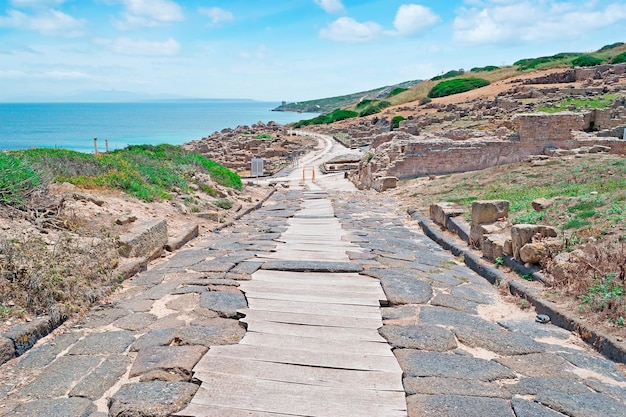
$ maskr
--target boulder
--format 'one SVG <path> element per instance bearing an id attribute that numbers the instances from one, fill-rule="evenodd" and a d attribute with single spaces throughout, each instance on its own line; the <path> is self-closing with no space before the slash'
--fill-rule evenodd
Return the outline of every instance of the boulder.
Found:
<path id="1" fill-rule="evenodd" d="M 549 257 L 549 251 L 547 245 L 542 242 L 538 242 L 536 243 L 529 243 L 520 248 L 519 254 L 521 261 L 525 263 L 536 264 Z"/>
<path id="2" fill-rule="evenodd" d="M 505 234 L 489 234 L 483 236 L 482 247 L 483 253 L 483 257 L 490 260 L 494 260 L 499 257 L 503 256 L 505 253 L 505 245 L 510 242 L 511 238 Z"/>
<path id="3" fill-rule="evenodd" d="M 520 260 L 520 249 L 525 245 L 533 242 L 533 237 L 538 236 L 539 238 L 556 237 L 558 233 L 557 229 L 553 227 L 541 225 L 519 224 L 512 227 L 511 231 L 512 247 L 513 255 L 515 259 Z"/>
<path id="4" fill-rule="evenodd" d="M 151 219 L 136 223 L 132 230 L 128 233 L 120 236 L 118 250 L 121 256 L 128 258 L 133 257 L 143 257 L 147 256 L 153 258 L 157 252 L 159 255 L 168 240 L 167 221 L 164 219 Z"/>
<path id="5" fill-rule="evenodd" d="M 472 225 L 491 223 L 498 221 L 500 219 L 508 217 L 509 209 L 509 202 L 504 200 L 477 200 L 472 203 L 471 218 Z"/>
<path id="6" fill-rule="evenodd" d="M 373 187 L 376 191 L 380 192 L 397 187 L 398 178 L 393 176 L 388 176 L 384 177 L 382 177 L 375 179 Z"/>
<path id="7" fill-rule="evenodd" d="M 532 206 L 535 211 L 537 212 L 541 212 L 547 210 L 553 206 L 556 201 L 556 199 L 552 199 L 538 198 L 532 202 Z"/>

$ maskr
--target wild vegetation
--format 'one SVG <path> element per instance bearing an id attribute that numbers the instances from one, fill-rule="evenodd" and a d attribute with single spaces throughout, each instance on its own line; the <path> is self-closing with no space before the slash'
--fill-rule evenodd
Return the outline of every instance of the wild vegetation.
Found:
<path id="1" fill-rule="evenodd" d="M 541 106 L 536 109 L 537 111 L 549 113 L 555 113 L 567 110 L 597 109 L 606 108 L 613 104 L 620 96 L 619 94 L 604 94 L 596 96 L 583 98 L 573 97 L 568 97 L 555 104 L 547 106 Z"/>
<path id="2" fill-rule="evenodd" d="M 114 271 L 117 264 L 117 240 L 105 230 L 95 229 L 73 214 L 63 210 L 63 200 L 49 194 L 46 188 L 52 183 L 66 182 L 86 189 L 119 190 L 146 202 L 171 199 L 174 192 L 194 193 L 191 185 L 198 174 L 206 174 L 216 184 L 235 189 L 242 189 L 241 180 L 237 174 L 215 162 L 177 146 L 167 145 L 140 145 L 104 154 L 94 155 L 60 149 L 33 149 L 0 153 L 0 210 L 5 218 L 22 219 L 33 225 L 22 233 L 0 239 L 0 318 L 49 314 L 57 321 L 86 310 L 93 302 L 110 292 L 120 282 Z M 216 197 L 217 191 L 205 182 L 197 182 L 198 189 Z M 223 199 L 215 201 L 214 206 L 229 209 L 233 204 L 230 200 Z"/>
<path id="3" fill-rule="evenodd" d="M 310 125 L 327 124 L 333 123 L 333 122 L 347 119 L 360 116 L 358 112 L 350 110 L 337 109 L 327 114 L 323 114 L 312 119 L 302 120 L 298 122 L 293 127 L 298 128 Z"/>
<path id="4" fill-rule="evenodd" d="M 566 295 L 577 307 L 580 313 L 590 317 L 595 317 L 611 326 L 623 325 L 626 318 L 626 157 L 591 155 L 580 159 L 553 159 L 543 166 L 529 167 L 526 163 L 490 168 L 482 171 L 444 176 L 431 181 L 423 181 L 412 195 L 425 207 L 437 201 L 457 202 L 469 209 L 473 201 L 479 199 L 502 199 L 510 201 L 510 218 L 513 224 L 544 224 L 558 228 L 563 238 L 562 252 L 578 251 L 581 255 L 572 261 L 572 269 L 566 273 L 557 268 L 555 262 L 547 261 L 544 270 L 554 274 L 554 287 L 550 292 L 553 296 Z M 539 197 L 554 202 L 546 211 L 535 211 L 531 203 Z M 559 253 L 553 253 L 552 259 Z"/>
<path id="5" fill-rule="evenodd" d="M 485 79 L 477 78 L 458 78 L 450 80 L 443 81 L 433 87 L 428 94 L 428 97 L 434 98 L 443 97 L 468 91 L 489 85 L 491 83 Z"/>

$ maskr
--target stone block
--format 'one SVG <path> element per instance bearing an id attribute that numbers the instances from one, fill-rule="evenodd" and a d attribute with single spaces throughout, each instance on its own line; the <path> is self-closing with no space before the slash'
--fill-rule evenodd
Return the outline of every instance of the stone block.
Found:
<path id="1" fill-rule="evenodd" d="M 190 225 L 185 228 L 177 235 L 168 241 L 164 248 L 168 251 L 172 252 L 179 249 L 187 243 L 193 239 L 199 236 L 199 225 L 195 223 Z"/>
<path id="2" fill-rule="evenodd" d="M 15 357 L 15 346 L 12 340 L 6 337 L 0 336 L 0 365 L 6 362 Z"/>
<path id="3" fill-rule="evenodd" d="M 130 370 L 130 378 L 141 376 L 141 381 L 159 380 L 177 382 L 187 382 L 191 380 L 193 368 L 196 364 L 208 350 L 206 346 L 156 346 L 140 350 Z"/>
<path id="4" fill-rule="evenodd" d="M 505 200 L 479 200 L 472 203 L 471 216 L 471 222 L 472 226 L 489 223 L 494 223 L 500 219 L 508 217 L 509 209 L 509 202 Z"/>
<path id="5" fill-rule="evenodd" d="M 501 234 L 506 228 L 508 224 L 501 222 L 497 222 L 493 223 L 485 224 L 472 225 L 470 232 L 470 240 L 476 247 L 481 248 L 484 242 L 484 236 L 492 234 Z"/>
<path id="6" fill-rule="evenodd" d="M 150 256 L 160 249 L 164 247 L 168 240 L 167 223 L 166 219 L 161 219 L 155 220 L 151 219 L 142 222 L 138 222 L 129 233 L 120 236 L 120 238 L 118 250 L 121 256 L 128 258 L 133 257 L 141 257 Z"/>
<path id="7" fill-rule="evenodd" d="M 492 261 L 499 257 L 503 256 L 505 254 L 504 248 L 507 242 L 510 241 L 510 237 L 504 234 L 489 234 L 483 236 L 482 247 L 483 253 L 483 257 Z"/>
<path id="8" fill-rule="evenodd" d="M 466 210 L 462 207 L 456 203 L 444 202 L 440 202 L 430 206 L 430 218 L 436 223 L 444 227 L 444 229 L 447 225 L 449 217 L 455 217 L 460 216 L 464 214 Z"/>
<path id="9" fill-rule="evenodd" d="M 464 217 L 460 216 L 458 217 L 449 217 L 447 223 L 446 228 L 451 232 L 457 234 L 464 242 L 469 242 L 470 238 L 470 232 L 471 228 L 469 224 Z"/>
<path id="10" fill-rule="evenodd" d="M 5 333 L 4 337 L 11 339 L 14 344 L 15 354 L 17 356 L 21 355 L 31 348 L 37 341 L 47 335 L 56 327 L 55 324 L 50 317 L 44 316 L 46 317 L 37 318 L 33 321 L 20 324 L 14 327 Z"/>
<path id="11" fill-rule="evenodd" d="M 556 201 L 556 199 L 552 199 L 538 198 L 532 202 L 532 206 L 535 211 L 540 212 L 547 210 L 553 206 Z"/>
<path id="12" fill-rule="evenodd" d="M 154 381 L 142 383 L 134 383 L 123 385 L 109 400 L 109 417 L 136 416 L 169 416 L 181 410 L 191 401 L 199 386 L 191 383 L 181 382 L 171 382 Z"/>
<path id="13" fill-rule="evenodd" d="M 558 235 L 558 231 L 553 227 L 541 225 L 521 224 L 516 225 L 511 228 L 512 247 L 513 255 L 515 259 L 520 260 L 520 249 L 527 244 L 533 242 L 533 238 L 537 235 L 542 238 L 551 237 L 555 237 Z"/>
<path id="14" fill-rule="evenodd" d="M 381 192 L 397 187 L 398 178 L 393 176 L 388 176 L 384 177 L 378 178 L 374 181 L 374 183 L 373 187 L 376 191 Z"/>

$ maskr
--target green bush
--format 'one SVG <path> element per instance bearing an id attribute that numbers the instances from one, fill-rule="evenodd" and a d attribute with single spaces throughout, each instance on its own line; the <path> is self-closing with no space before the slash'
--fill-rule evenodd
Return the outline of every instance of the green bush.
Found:
<path id="1" fill-rule="evenodd" d="M 499 69 L 499 67 L 497 66 L 486 66 L 484 67 L 475 67 L 470 70 L 470 72 L 489 72 L 494 71 Z"/>
<path id="2" fill-rule="evenodd" d="M 370 102 L 369 106 L 359 112 L 359 117 L 362 117 L 372 115 L 380 112 L 391 105 L 391 103 L 387 101 L 383 101 L 377 102 L 378 101 L 374 101 Z"/>
<path id="3" fill-rule="evenodd" d="M 10 154 L 0 153 L 0 203 L 8 205 L 21 206 L 25 203 L 28 197 L 42 182 L 37 172 L 27 163 L 20 158 Z"/>
<path id="4" fill-rule="evenodd" d="M 427 96 L 433 98 L 443 97 L 468 91 L 489 85 L 489 81 L 478 78 L 461 78 L 441 82 L 433 87 Z"/>
<path id="5" fill-rule="evenodd" d="M 617 42 L 615 43 L 603 46 L 598 52 L 601 52 L 610 50 L 624 45 L 624 42 Z"/>
<path id="6" fill-rule="evenodd" d="M 515 62 L 514 65 L 517 66 L 519 71 L 534 69 L 543 65 L 552 64 L 550 65 L 557 64 L 570 63 L 571 60 L 581 55 L 580 53 L 561 53 L 550 56 L 524 59 Z"/>
<path id="7" fill-rule="evenodd" d="M 220 199 L 222 200 L 218 200 L 213 203 L 216 207 L 221 208 L 225 210 L 230 210 L 233 206 L 233 202 L 229 200 L 225 199 Z"/>
<path id="8" fill-rule="evenodd" d="M 394 89 L 387 95 L 387 99 L 388 98 L 395 96 L 404 92 L 408 90 L 408 88 L 398 87 Z"/>
<path id="9" fill-rule="evenodd" d="M 392 124 L 391 122 L 392 129 L 396 129 L 399 128 L 400 122 L 406 119 L 405 118 L 405 117 L 399 115 L 392 118 Z"/>
<path id="10" fill-rule="evenodd" d="M 626 63 L 626 52 L 623 52 L 613 58 L 613 60 L 611 61 L 613 64 Z"/>
<path id="11" fill-rule="evenodd" d="M 432 102 L 432 99 L 429 97 L 423 97 L 420 101 L 420 105 L 424 105 Z"/>
<path id="12" fill-rule="evenodd" d="M 360 115 L 358 112 L 350 110 L 337 109 L 330 113 L 321 115 L 315 118 L 306 120 L 302 120 L 296 123 L 293 127 L 299 128 L 305 126 L 311 125 L 328 124 L 338 121 L 356 117 Z"/>
<path id="13" fill-rule="evenodd" d="M 430 80 L 435 81 L 456 77 L 464 74 L 464 70 L 462 69 L 458 69 L 460 70 L 453 70 L 449 71 L 444 74 L 434 77 Z"/>
<path id="14" fill-rule="evenodd" d="M 198 154 L 185 150 L 181 146 L 167 145 L 135 145 L 108 153 L 93 155 L 68 150 L 46 149 L 32 149 L 13 152 L 17 157 L 21 157 L 31 165 L 49 174 L 53 181 L 70 183 L 87 188 L 101 188 L 122 190 L 137 198 L 147 201 L 151 201 L 171 198 L 170 192 L 175 189 L 190 191 L 189 182 L 194 173 L 199 172 L 208 173 L 214 181 L 224 186 L 242 190 L 242 183 L 238 174 L 219 164 Z"/>
<path id="15" fill-rule="evenodd" d="M 593 56 L 589 55 L 583 55 L 578 57 L 572 61 L 572 65 L 575 67 L 583 67 L 594 66 L 602 64 L 603 62 L 602 60 Z"/>

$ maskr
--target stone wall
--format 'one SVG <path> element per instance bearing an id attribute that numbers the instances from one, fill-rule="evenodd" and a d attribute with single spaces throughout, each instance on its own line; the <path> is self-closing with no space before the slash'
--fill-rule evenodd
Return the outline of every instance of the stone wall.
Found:
<path id="1" fill-rule="evenodd" d="M 541 113 L 519 114 L 513 117 L 513 122 L 514 128 L 520 136 L 520 141 L 525 144 L 528 143 L 540 143 L 546 146 L 560 147 L 560 142 L 571 140 L 571 131 L 581 131 L 589 129 L 589 124 L 585 124 L 587 119 L 583 113 L 563 112 L 558 114 Z"/>

